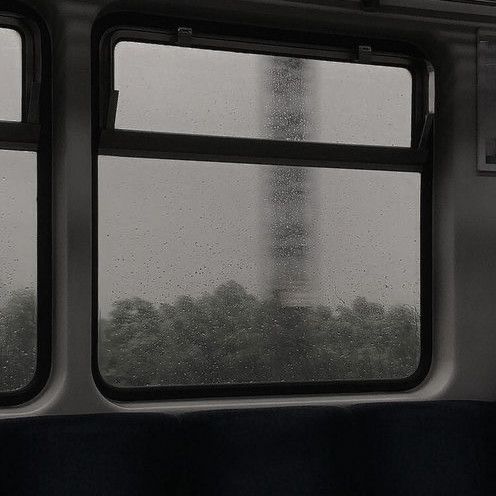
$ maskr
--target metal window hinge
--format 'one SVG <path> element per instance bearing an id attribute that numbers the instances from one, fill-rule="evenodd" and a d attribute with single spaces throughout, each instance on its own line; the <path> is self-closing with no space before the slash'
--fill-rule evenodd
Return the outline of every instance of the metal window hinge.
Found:
<path id="1" fill-rule="evenodd" d="M 418 144 L 418 150 L 426 150 L 431 134 L 433 126 L 434 118 L 434 113 L 428 112 L 425 117 Z"/>
<path id="2" fill-rule="evenodd" d="M 41 86 L 40 82 L 36 82 L 34 81 L 31 85 L 29 95 L 29 99 L 26 120 L 30 123 L 39 123 L 39 108 L 40 90 Z"/>
<path id="3" fill-rule="evenodd" d="M 106 129 L 115 129 L 115 124 L 116 114 L 118 101 L 119 91 L 114 89 L 111 92 L 108 103 L 106 120 L 105 125 Z"/>

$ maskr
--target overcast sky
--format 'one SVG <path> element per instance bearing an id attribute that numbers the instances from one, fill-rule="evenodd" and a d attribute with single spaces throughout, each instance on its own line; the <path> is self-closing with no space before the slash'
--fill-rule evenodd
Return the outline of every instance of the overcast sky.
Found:
<path id="1" fill-rule="evenodd" d="M 266 214 L 271 202 L 263 193 L 268 172 L 263 165 L 236 165 L 110 157 L 101 157 L 99 171 L 99 192 L 100 300 L 103 314 L 108 311 L 110 302 L 117 298 L 138 295 L 156 302 L 172 302 L 179 294 L 197 295 L 233 278 L 255 294 L 266 294 L 268 283 L 266 240 L 267 233 Z M 327 169 L 313 171 L 314 205 L 310 210 L 315 259 L 311 276 L 315 302 L 334 304 L 361 296 L 387 304 L 404 303 L 418 306 L 419 296 L 419 174 Z"/>
<path id="2" fill-rule="evenodd" d="M 102 314 L 107 314 L 114 299 L 137 295 L 155 302 L 172 301 L 180 294 L 198 295 L 214 289 L 218 284 L 234 279 L 259 296 L 268 293 L 270 268 L 267 246 L 270 197 L 267 193 L 267 181 L 271 172 L 268 166 L 102 157 L 99 162 L 99 203 L 100 303 Z M 419 306 L 419 207 L 420 179 L 418 174 L 328 169 L 313 169 L 308 176 L 312 192 L 305 215 L 312 232 L 312 261 L 309 272 L 313 302 L 334 305 L 361 296 L 387 304 L 404 303 Z M 123 128 L 270 138 L 269 114 L 275 103 L 270 87 L 275 61 L 267 57 L 125 43 L 116 48 L 116 88 L 120 91 L 116 125 Z M 313 141 L 400 146 L 410 145 L 411 77 L 406 70 L 315 61 L 305 64 L 301 83 L 279 82 L 295 92 L 291 105 L 303 108 L 306 138 Z M 0 289 L 4 298 L 11 290 L 35 285 L 35 155 L 23 152 L 0 151 Z M 1 29 L 0 57 L 1 119 L 19 118 L 20 59 L 18 38 Z"/>
<path id="3" fill-rule="evenodd" d="M 19 33 L 11 29 L 4 29 L 0 28 L 0 65 L 1 69 L 0 74 L 0 120 L 13 121 L 18 121 L 21 117 L 22 74 L 22 42 Z"/>

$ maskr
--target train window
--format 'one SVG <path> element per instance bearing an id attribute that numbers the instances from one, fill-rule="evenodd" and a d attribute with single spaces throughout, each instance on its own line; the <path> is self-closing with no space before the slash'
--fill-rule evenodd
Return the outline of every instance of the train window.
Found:
<path id="1" fill-rule="evenodd" d="M 0 16 L 0 107 L 0 368 L 0 404 L 15 404 L 29 399 L 41 389 L 49 373 L 51 301 L 51 258 L 50 254 L 51 230 L 49 153 L 47 143 L 49 128 L 45 123 L 48 93 L 44 78 L 41 41 L 41 33 L 36 24 L 19 16 L 13 18 Z"/>
<path id="2" fill-rule="evenodd" d="M 409 147 L 411 143 L 412 79 L 410 71 L 405 68 L 297 58 L 132 42 L 119 42 L 115 48 L 114 87 L 119 93 L 115 126 L 122 129 L 285 140 Z"/>
<path id="3" fill-rule="evenodd" d="M 20 121 L 22 112 L 22 42 L 20 33 L 14 29 L 0 28 L 0 65 L 2 73 L 0 81 L 0 120 L 9 121 Z"/>
<path id="4" fill-rule="evenodd" d="M 417 369 L 420 352 L 419 289 L 420 182 L 418 173 L 333 169 L 101 157 L 99 168 L 99 249 L 100 367 L 105 380 L 117 386 L 180 385 L 387 379 L 406 378 Z"/>
<path id="5" fill-rule="evenodd" d="M 426 61 L 383 52 L 375 54 L 361 45 L 343 52 L 264 41 L 219 38 L 209 35 L 192 37 L 193 30 L 182 28 L 160 33 L 126 30 L 109 30 L 101 45 L 99 153 L 95 183 L 97 249 L 94 352 L 95 378 L 106 393 L 119 399 L 362 390 L 410 388 L 427 369 L 429 361 L 429 175 L 430 171 L 428 74 Z"/>

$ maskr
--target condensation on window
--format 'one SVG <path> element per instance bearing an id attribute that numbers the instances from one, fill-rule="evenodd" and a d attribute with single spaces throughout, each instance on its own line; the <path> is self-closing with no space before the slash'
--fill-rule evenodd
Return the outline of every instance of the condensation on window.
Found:
<path id="1" fill-rule="evenodd" d="M 115 67 L 114 84 L 119 93 L 115 127 L 123 129 L 237 137 L 348 144 L 407 147 L 411 145 L 412 75 L 406 68 L 296 58 L 131 42 L 121 42 L 116 45 L 114 60 Z"/>
<path id="2" fill-rule="evenodd" d="M 110 157 L 100 157 L 98 177 L 99 366 L 104 379 L 117 387 L 335 381 L 340 380 L 402 379 L 412 374 L 420 363 L 420 173 L 311 168 Z"/>
<path id="3" fill-rule="evenodd" d="M 1 69 L 0 80 L 0 120 L 11 121 L 20 121 L 22 113 L 22 40 L 20 34 L 16 31 L 12 29 L 0 28 L 0 65 Z"/>
<path id="4" fill-rule="evenodd" d="M 0 150 L 0 330 L 0 391 L 13 391 L 26 386 L 32 379 L 36 368 L 37 320 L 36 296 L 37 290 L 37 222 L 36 191 L 37 175 L 36 153 Z"/>

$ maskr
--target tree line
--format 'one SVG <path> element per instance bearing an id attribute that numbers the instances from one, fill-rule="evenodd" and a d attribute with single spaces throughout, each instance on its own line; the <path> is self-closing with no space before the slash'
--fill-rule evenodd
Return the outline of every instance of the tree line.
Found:
<path id="1" fill-rule="evenodd" d="M 199 297 L 181 296 L 173 304 L 165 303 L 156 305 L 141 298 L 128 298 L 115 302 L 108 319 L 100 319 L 99 359 L 103 378 L 116 386 L 179 385 L 230 383 L 314 381 L 344 379 L 403 378 L 411 374 L 417 366 L 419 355 L 420 324 L 417 309 L 403 305 L 388 308 L 359 296 L 350 306 L 341 305 L 334 309 L 324 306 L 305 308 L 289 308 L 281 306 L 275 298 L 264 299 L 256 297 L 235 281 L 230 281 Z"/>
<path id="2" fill-rule="evenodd" d="M 138 297 L 122 299 L 115 302 L 108 317 L 99 319 L 99 360 L 101 374 L 106 381 L 115 386 L 184 385 L 268 382 L 296 382 L 363 379 L 400 378 L 409 376 L 416 368 L 419 359 L 420 321 L 417 309 L 404 305 L 385 307 L 359 296 L 349 305 L 290 308 L 280 305 L 276 298 L 259 298 L 234 281 L 230 281 L 199 297 L 181 296 L 173 303 L 156 304 Z M 17 389 L 29 381 L 35 368 L 36 338 L 36 299 L 33 290 L 15 292 L 0 310 L 0 390 Z"/>

